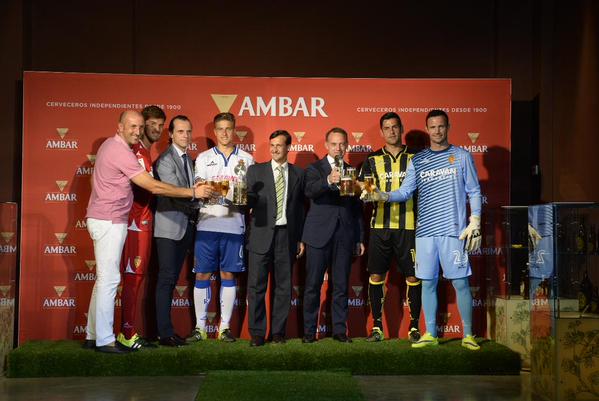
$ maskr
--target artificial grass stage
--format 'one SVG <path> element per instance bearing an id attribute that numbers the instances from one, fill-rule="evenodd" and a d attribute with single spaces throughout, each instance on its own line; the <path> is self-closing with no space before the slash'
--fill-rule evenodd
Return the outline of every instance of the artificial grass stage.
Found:
<path id="1" fill-rule="evenodd" d="M 201 401 L 241 400 L 248 401 L 302 401 L 306 400 L 315 401 L 364 401 L 358 383 L 354 380 L 349 372 L 328 372 L 318 371 L 314 372 L 296 371 L 291 372 L 271 371 L 210 371 L 203 382 L 196 400 Z"/>
<path id="2" fill-rule="evenodd" d="M 340 343 L 328 338 L 312 344 L 302 344 L 300 339 L 289 340 L 286 344 L 267 344 L 262 347 L 249 347 L 248 340 L 239 340 L 233 343 L 226 343 L 210 340 L 179 348 L 163 347 L 142 350 L 125 355 L 104 354 L 81 348 L 81 342 L 68 340 L 60 341 L 31 341 L 12 351 L 8 356 L 7 377 L 117 376 L 192 375 L 215 370 L 269 370 L 273 371 L 304 370 L 346 370 L 355 375 L 519 375 L 521 363 L 519 354 L 500 344 L 487 340 L 478 340 L 481 346 L 480 351 L 470 351 L 463 348 L 457 339 L 441 340 L 441 345 L 433 348 L 412 349 L 408 340 L 388 340 L 378 343 L 368 343 L 363 339 L 355 339 L 352 344 Z"/>

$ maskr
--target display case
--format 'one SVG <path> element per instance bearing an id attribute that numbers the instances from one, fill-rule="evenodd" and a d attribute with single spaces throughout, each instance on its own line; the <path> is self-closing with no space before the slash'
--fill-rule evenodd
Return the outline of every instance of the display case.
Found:
<path id="1" fill-rule="evenodd" d="M 550 400 L 599 400 L 599 248 L 598 244 L 599 206 L 593 203 L 552 203 L 528 207 L 528 220 L 529 255 L 528 260 L 531 340 L 531 384 L 533 393 L 539 398 Z"/>
<path id="2" fill-rule="evenodd" d="M 484 230 L 486 248 L 494 250 L 495 258 L 487 258 L 486 270 L 487 292 L 489 296 L 487 300 L 487 324 L 489 337 L 519 353 L 522 357 L 522 365 L 525 369 L 530 367 L 530 311 L 528 265 L 528 206 L 505 206 L 495 209 L 486 210 L 484 218 Z"/>

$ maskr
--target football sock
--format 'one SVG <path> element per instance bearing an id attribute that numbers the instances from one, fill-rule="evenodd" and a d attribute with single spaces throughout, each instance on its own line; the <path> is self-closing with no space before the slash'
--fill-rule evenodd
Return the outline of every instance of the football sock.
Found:
<path id="1" fill-rule="evenodd" d="M 195 283 L 193 295 L 194 299 L 194 307 L 196 319 L 196 327 L 200 329 L 205 330 L 207 317 L 208 307 L 211 300 L 211 293 L 210 280 L 196 280 Z"/>
<path id="2" fill-rule="evenodd" d="M 469 281 L 467 277 L 463 278 L 457 279 L 452 279 L 452 284 L 456 291 L 456 295 L 458 307 L 462 321 L 463 327 L 463 333 L 464 337 L 472 334 L 472 297 L 469 285 Z"/>
<path id="3" fill-rule="evenodd" d="M 219 331 L 229 328 L 231 318 L 233 310 L 235 300 L 236 296 L 236 282 L 235 278 L 230 280 L 221 280 L 220 301 L 221 299 L 221 319 Z"/>
<path id="4" fill-rule="evenodd" d="M 144 275 L 140 274 L 136 274 L 124 273 L 123 286 L 121 297 L 122 303 L 122 332 L 126 339 L 130 339 L 136 332 L 135 325 L 135 320 L 139 289 L 144 279 Z"/>
<path id="5" fill-rule="evenodd" d="M 416 282 L 410 282 L 406 280 L 407 287 L 406 292 L 406 298 L 410 313 L 410 328 L 419 328 L 419 319 L 421 311 L 422 302 L 421 291 L 422 288 L 420 279 Z"/>
<path id="6" fill-rule="evenodd" d="M 382 310 L 384 302 L 385 296 L 384 291 L 384 287 L 385 281 L 375 281 L 370 277 L 369 282 L 368 292 L 371 309 L 374 322 L 374 327 L 382 328 Z"/>
<path id="7" fill-rule="evenodd" d="M 426 331 L 434 337 L 437 337 L 436 319 L 437 305 L 438 302 L 437 297 L 437 291 L 438 277 L 430 280 L 422 279 L 422 305 L 424 312 Z"/>

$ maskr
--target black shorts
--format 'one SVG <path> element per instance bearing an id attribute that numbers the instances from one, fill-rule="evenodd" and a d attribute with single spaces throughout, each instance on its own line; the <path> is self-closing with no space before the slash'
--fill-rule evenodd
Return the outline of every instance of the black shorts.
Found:
<path id="1" fill-rule="evenodd" d="M 394 254 L 397 261 L 398 269 L 405 277 L 415 276 L 415 230 L 395 229 L 371 229 L 368 250 L 368 272 L 372 274 L 385 275 L 389 270 Z"/>

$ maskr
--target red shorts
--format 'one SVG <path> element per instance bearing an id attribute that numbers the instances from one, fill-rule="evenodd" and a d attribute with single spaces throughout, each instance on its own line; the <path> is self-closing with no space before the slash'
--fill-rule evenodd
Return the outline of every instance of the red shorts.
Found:
<path id="1" fill-rule="evenodd" d="M 134 231 L 128 230 L 126 239 L 122 255 L 121 266 L 121 271 L 126 274 L 134 274 L 143 275 L 147 274 L 152 246 L 152 231 Z"/>

